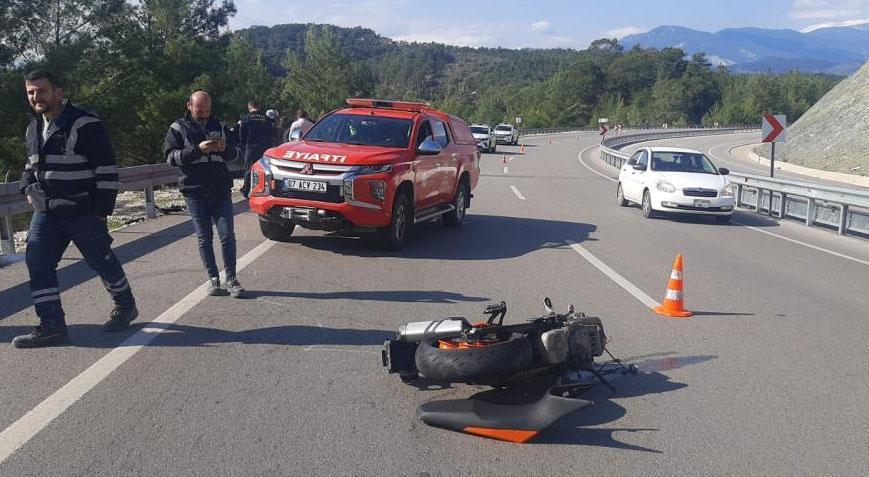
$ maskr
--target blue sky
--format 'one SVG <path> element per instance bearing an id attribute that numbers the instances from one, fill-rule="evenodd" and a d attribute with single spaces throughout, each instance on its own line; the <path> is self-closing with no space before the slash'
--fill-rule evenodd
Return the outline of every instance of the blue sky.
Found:
<path id="1" fill-rule="evenodd" d="M 621 37 L 629 33 L 642 32 L 661 25 L 678 25 L 705 31 L 715 31 L 726 28 L 751 26 L 777 29 L 786 28 L 801 30 L 822 24 L 841 24 L 845 22 L 863 20 L 869 23 L 869 0 L 548 0 L 318 0 L 234 0 L 239 12 L 230 22 L 230 27 L 236 29 L 256 25 L 272 25 L 286 23 L 326 23 L 349 27 L 364 26 L 393 39 L 413 41 L 432 41 L 456 45 L 519 48 L 525 47 L 540 48 L 558 47 L 585 48 L 592 40 L 603 37 Z"/>

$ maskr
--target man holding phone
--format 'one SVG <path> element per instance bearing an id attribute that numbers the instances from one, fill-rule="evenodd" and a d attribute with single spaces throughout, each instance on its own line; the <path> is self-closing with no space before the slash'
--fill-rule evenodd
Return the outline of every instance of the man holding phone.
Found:
<path id="1" fill-rule="evenodd" d="M 168 163 L 180 169 L 180 190 L 184 197 L 197 235 L 200 256 L 208 274 L 209 282 L 208 295 L 241 297 L 243 290 L 236 276 L 236 245 L 234 227 L 233 205 L 231 199 L 232 177 L 225 163 L 238 160 L 238 152 L 233 137 L 226 126 L 211 114 L 211 98 L 205 91 L 196 91 L 188 98 L 186 115 L 172 124 L 166 136 L 164 149 Z M 226 275 L 225 288 L 221 287 L 218 269 L 212 244 L 213 236 L 212 221 L 217 229 Z"/>

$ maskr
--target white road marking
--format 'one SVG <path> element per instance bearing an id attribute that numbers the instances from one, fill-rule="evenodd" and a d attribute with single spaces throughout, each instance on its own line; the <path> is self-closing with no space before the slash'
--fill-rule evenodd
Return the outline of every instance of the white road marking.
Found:
<path id="1" fill-rule="evenodd" d="M 579 154 L 577 158 L 580 163 L 586 168 L 590 171 L 598 175 L 603 178 L 608 180 L 612 182 L 618 182 L 618 180 L 608 176 L 594 169 L 587 164 L 583 159 L 583 155 L 588 151 L 594 148 L 600 147 L 596 145 L 594 146 L 590 146 L 582 150 Z"/>
<path id="2" fill-rule="evenodd" d="M 795 239 L 790 238 L 752 226 L 736 221 L 732 222 L 750 230 L 764 234 L 818 251 L 861 264 L 869 266 L 869 261 L 864 260 L 817 246 Z M 591 146 L 582 150 L 578 157 L 579 162 L 586 168 L 592 172 L 612 182 L 617 182 L 617 180 L 607 176 L 597 171 L 584 162 L 582 156 L 589 150 L 599 146 Z M 712 153 L 711 149 L 717 146 L 713 146 L 707 150 L 708 154 L 718 159 L 716 155 Z"/>
<path id="3" fill-rule="evenodd" d="M 743 223 L 736 221 L 732 221 L 734 223 L 760 233 L 780 239 L 818 251 L 861 264 L 869 267 L 869 261 L 864 260 L 817 246 L 795 239 L 771 232 Z"/>
<path id="4" fill-rule="evenodd" d="M 621 275 L 596 257 L 590 252 L 579 244 L 568 240 L 570 247 L 591 264 L 649 308 L 653 309 L 661 305 L 660 304 Z"/>
<path id="5" fill-rule="evenodd" d="M 143 328 L 133 334 L 122 343 L 76 377 L 70 381 L 0 433 L 0 464 L 63 413 L 67 409 L 155 338 L 170 329 L 172 324 L 206 298 L 206 291 L 209 285 L 206 281 Z M 266 241 L 257 246 L 238 260 L 237 269 L 239 272 L 273 247 L 278 242 Z"/>
<path id="6" fill-rule="evenodd" d="M 526 200 L 526 199 L 515 185 L 510 185 L 511 189 L 516 197 L 520 200 Z"/>

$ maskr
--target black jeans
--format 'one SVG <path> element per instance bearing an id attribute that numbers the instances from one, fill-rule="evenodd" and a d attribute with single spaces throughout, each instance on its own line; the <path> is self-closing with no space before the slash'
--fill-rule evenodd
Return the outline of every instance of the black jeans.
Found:
<path id="1" fill-rule="evenodd" d="M 66 326 L 64 312 L 61 305 L 56 269 L 59 261 L 71 241 L 77 246 L 89 266 L 99 274 L 105 287 L 117 305 L 128 307 L 135 303 L 129 284 L 119 261 L 110 248 L 112 239 L 108 232 L 106 223 L 94 213 L 72 218 L 51 218 L 44 212 L 36 212 L 33 216 L 27 238 L 26 261 L 30 278 L 30 287 L 36 313 L 44 327 L 54 328 Z"/>
<path id="2" fill-rule="evenodd" d="M 234 224 L 233 207 L 230 195 L 221 196 L 189 195 L 184 197 L 197 235 L 200 256 L 210 278 L 218 277 L 219 273 L 212 244 L 213 238 L 212 222 L 216 228 L 221 245 L 223 261 L 226 274 L 226 281 L 230 282 L 236 279 L 236 241 L 234 231 Z"/>

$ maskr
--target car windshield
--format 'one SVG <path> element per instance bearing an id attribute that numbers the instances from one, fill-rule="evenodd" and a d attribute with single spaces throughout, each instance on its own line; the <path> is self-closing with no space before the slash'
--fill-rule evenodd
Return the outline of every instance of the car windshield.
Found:
<path id="1" fill-rule="evenodd" d="M 485 127 L 471 127 L 472 133 L 477 134 L 488 134 L 489 130 Z"/>
<path id="2" fill-rule="evenodd" d="M 714 174 L 718 174 L 717 170 L 711 162 L 705 155 L 697 153 L 679 152 L 652 152 L 651 169 L 656 171 L 697 173 Z"/>
<path id="3" fill-rule="evenodd" d="M 383 147 L 404 148 L 408 146 L 411 131 L 412 121 L 405 119 L 347 114 L 333 114 L 316 123 L 305 136 L 305 140 Z"/>
<path id="4" fill-rule="evenodd" d="M 498 126 L 495 129 L 495 131 L 509 132 L 513 129 L 509 126 Z"/>

